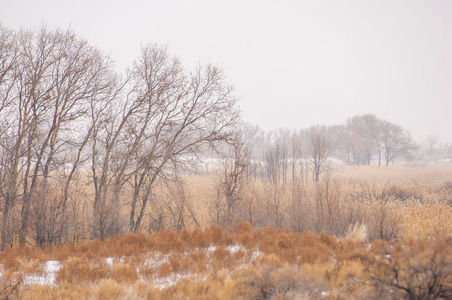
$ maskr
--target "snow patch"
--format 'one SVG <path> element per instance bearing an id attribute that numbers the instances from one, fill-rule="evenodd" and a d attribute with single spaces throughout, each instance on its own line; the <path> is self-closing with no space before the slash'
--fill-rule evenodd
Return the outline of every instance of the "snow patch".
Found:
<path id="1" fill-rule="evenodd" d="M 155 268 L 160 266 L 164 263 L 170 262 L 169 261 L 169 254 L 164 255 L 160 253 L 155 253 L 153 257 L 149 257 L 148 260 L 147 258 L 144 264 L 148 267 Z"/>
<path id="2" fill-rule="evenodd" d="M 321 297 L 324 298 L 322 297 L 327 297 L 329 294 L 330 293 L 326 291 L 322 291 L 320 294 Z"/>
<path id="3" fill-rule="evenodd" d="M 215 246 L 209 246 L 209 247 L 205 249 L 207 255 L 209 255 L 217 249 L 217 247 Z"/>
<path id="4" fill-rule="evenodd" d="M 109 257 L 105 259 L 108 266 L 109 265 L 111 268 L 113 266 L 113 262 L 114 262 L 112 257 Z"/>
<path id="5" fill-rule="evenodd" d="M 261 252 L 260 253 L 259 249 L 258 249 L 252 253 L 251 260 L 255 260 L 260 256 Z"/>
<path id="6" fill-rule="evenodd" d="M 231 254 L 233 254 L 239 251 L 239 250 L 246 251 L 246 250 L 243 246 L 237 245 L 233 245 L 235 246 L 228 246 L 227 249 Z"/>
<path id="7" fill-rule="evenodd" d="M 26 275 L 24 278 L 24 284 L 27 285 L 46 285 L 55 286 L 56 274 L 60 269 L 62 265 L 61 262 L 57 261 L 48 261 L 45 263 L 44 270 L 44 274 L 42 275 L 38 274 L 34 275 Z"/>

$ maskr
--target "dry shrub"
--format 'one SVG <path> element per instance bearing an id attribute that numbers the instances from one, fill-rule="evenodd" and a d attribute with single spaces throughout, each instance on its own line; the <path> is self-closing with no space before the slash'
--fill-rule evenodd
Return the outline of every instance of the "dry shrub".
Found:
<path id="1" fill-rule="evenodd" d="M 6 271 L 2 272 L 0 276 L 0 299 L 20 299 L 19 295 L 23 287 L 22 275 L 11 270 L 6 269 Z"/>
<path id="2" fill-rule="evenodd" d="M 182 256 L 178 253 L 176 252 L 173 252 L 170 257 L 169 262 L 171 266 L 171 271 L 175 273 L 183 273 L 184 271 L 188 271 L 184 268 L 188 267 L 184 264 L 184 257 L 180 257 Z"/>
<path id="3" fill-rule="evenodd" d="M 318 236 L 311 231 L 310 230 L 306 230 L 302 232 L 301 237 L 301 243 L 306 246 L 307 245 L 313 244 L 317 243 L 318 239 Z"/>
<path id="4" fill-rule="evenodd" d="M 363 243 L 353 240 L 345 240 L 340 243 L 338 248 L 336 252 L 335 253 L 335 259 L 339 262 L 341 262 L 347 260 L 355 260 L 353 259 L 367 260 L 367 251 Z"/>
<path id="5" fill-rule="evenodd" d="M 171 287 L 165 288 L 161 290 L 158 296 L 155 296 L 156 299 L 179 299 L 184 298 L 180 295 L 178 295 L 178 290 L 176 286 L 177 285 L 172 285 Z"/>
<path id="6" fill-rule="evenodd" d="M 396 200 L 392 199 L 388 199 L 384 201 L 374 201 L 371 205 L 371 214 L 367 224 L 370 239 L 381 239 L 389 241 L 399 238 L 400 234 L 401 222 L 401 217 L 399 204 Z"/>
<path id="7" fill-rule="evenodd" d="M 76 249 L 76 245 L 73 241 L 68 243 L 61 246 L 50 246 L 44 249 L 47 254 L 53 259 L 51 260 L 63 261 L 67 259 L 72 254 L 74 254 L 77 248 Z"/>
<path id="8" fill-rule="evenodd" d="M 186 256 L 184 260 L 184 264 L 188 266 L 183 267 L 186 269 L 190 269 L 194 272 L 200 274 L 206 271 L 207 269 L 207 257 L 206 252 L 202 250 L 197 250 L 199 251 L 190 251 Z"/>
<path id="9" fill-rule="evenodd" d="M 75 257 L 69 257 L 58 272 L 56 276 L 56 280 L 57 284 L 63 283 L 65 282 L 75 284 L 87 284 L 97 282 L 102 279 L 108 277 L 109 273 L 109 269 L 107 265 L 101 260 L 89 260 L 85 258 Z"/>
<path id="10" fill-rule="evenodd" d="M 29 259 L 22 257 L 18 258 L 20 265 L 20 270 L 26 274 L 42 274 L 44 270 L 42 269 L 45 267 L 45 263 L 42 263 L 41 261 L 34 259 Z"/>
<path id="11" fill-rule="evenodd" d="M 224 245 L 228 246 L 235 245 L 237 242 L 237 236 L 233 229 L 230 227 L 228 227 L 224 232 L 224 238 L 221 244 Z"/>
<path id="12" fill-rule="evenodd" d="M 154 291 L 154 288 L 152 284 L 146 283 L 141 280 L 138 280 L 133 284 L 132 289 L 133 295 L 135 295 L 135 297 L 131 299 L 156 299 L 156 291 Z"/>
<path id="13" fill-rule="evenodd" d="M 63 283 L 53 287 L 46 285 L 34 285 L 28 288 L 21 293 L 20 298 L 23 299 L 35 299 L 39 300 L 43 299 L 54 300 L 66 299 L 71 300 L 85 299 L 87 300 L 92 299 L 96 299 L 93 286 L 85 285 L 82 286 L 69 283 Z"/>
<path id="14" fill-rule="evenodd" d="M 108 247 L 110 251 L 108 256 L 127 256 L 138 255 L 150 250 L 148 249 L 152 247 L 154 241 L 148 236 L 143 233 L 128 233 L 125 237 L 115 236 L 109 239 L 104 242 Z"/>
<path id="15" fill-rule="evenodd" d="M 214 299 L 222 299 L 217 297 L 212 293 L 215 289 L 212 282 L 197 281 L 195 276 L 188 276 L 180 279 L 172 288 L 168 289 L 168 293 L 166 294 L 164 299 L 168 299 L 171 292 L 171 299 L 199 299 L 203 300 Z"/>
<path id="16" fill-rule="evenodd" d="M 174 253 L 170 256 L 169 264 L 170 262 L 171 266 L 172 272 L 180 274 L 186 274 L 193 273 L 197 266 L 198 265 L 195 265 L 193 259 L 192 261 L 193 256 L 188 254 Z"/>
<path id="17" fill-rule="evenodd" d="M 230 267 L 234 265 L 235 261 L 232 257 L 229 250 L 224 247 L 224 246 L 221 245 L 216 247 L 216 249 L 212 252 L 211 257 L 211 265 L 213 270 L 216 271 L 222 269 L 226 267 Z"/>
<path id="18" fill-rule="evenodd" d="M 173 265 L 169 262 L 164 262 L 157 268 L 156 273 L 157 273 L 159 277 L 166 277 L 170 276 L 173 271 Z M 177 261 L 173 259 L 172 262 L 177 264 Z"/>
<path id="19" fill-rule="evenodd" d="M 148 297 L 148 299 L 199 299 L 212 300 L 216 299 L 221 300 L 236 299 L 240 299 L 235 296 L 236 284 L 237 284 L 228 274 L 227 270 L 224 269 L 217 272 L 212 272 L 202 280 L 194 276 L 190 276 L 182 278 L 176 282 L 176 284 L 168 288 L 163 289 L 162 291 L 156 290 L 152 293 L 152 297 Z"/>
<path id="20" fill-rule="evenodd" d="M 205 234 L 203 230 L 199 228 L 195 228 L 192 232 L 191 234 L 191 238 L 189 242 L 189 245 L 192 247 L 201 248 L 205 248 L 209 246 L 211 242 L 210 240 L 210 236 L 207 234 Z"/>
<path id="21" fill-rule="evenodd" d="M 376 255 L 383 256 L 388 254 L 390 250 L 390 245 L 387 241 L 381 240 L 373 240 L 368 246 L 372 254 Z"/>
<path id="22" fill-rule="evenodd" d="M 77 245 L 75 249 L 76 253 L 80 253 L 79 256 L 82 256 L 88 259 L 95 259 L 101 257 L 106 257 L 111 256 L 110 253 L 113 249 L 110 248 L 112 247 L 107 247 L 105 241 L 105 243 L 102 241 L 98 239 L 95 240 L 83 242 Z"/>
<path id="23" fill-rule="evenodd" d="M 152 282 L 152 281 L 157 274 L 157 268 L 150 266 L 147 264 L 143 264 L 137 268 L 140 275 L 140 277 L 147 281 Z"/>
<path id="24" fill-rule="evenodd" d="M 305 264 L 324 263 L 330 260 L 332 253 L 333 253 L 326 245 L 322 244 L 317 244 L 313 246 L 306 246 L 300 249 L 299 251 L 299 255 L 297 263 L 300 264 Z"/>
<path id="25" fill-rule="evenodd" d="M 414 199 L 423 200 L 423 199 L 422 195 L 418 192 L 415 186 L 410 185 L 405 183 L 406 184 L 392 185 L 384 191 L 384 196 L 391 198 L 393 198 L 403 200 Z"/>
<path id="26" fill-rule="evenodd" d="M 138 279 L 138 275 L 137 270 L 130 265 L 131 264 L 118 263 L 114 263 L 112 267 L 111 274 L 111 278 L 119 283 L 129 283 L 134 282 Z"/>
<path id="27" fill-rule="evenodd" d="M 21 295 L 21 299 L 56 299 L 55 290 L 51 287 L 48 285 L 35 285 L 30 288 L 26 289 Z M 9 299 L 7 298 L 0 298 L 3 299 Z"/>
<path id="28" fill-rule="evenodd" d="M 377 256 L 370 265 L 369 271 L 372 282 L 376 289 L 375 293 L 380 295 L 398 299 L 452 299 L 452 242 L 449 240 L 442 240 L 432 241 L 419 240 L 412 241 L 407 245 L 400 245 L 403 247 L 394 247 L 394 251 L 383 257 Z"/>
<path id="29" fill-rule="evenodd" d="M 255 231 L 251 223 L 247 222 L 245 222 L 237 225 L 236 231 L 237 241 L 241 244 L 247 248 L 252 248 L 255 246 L 256 242 L 255 235 Z"/>
<path id="30" fill-rule="evenodd" d="M 277 230 L 273 227 L 267 227 L 262 230 L 257 231 L 255 235 L 255 239 L 257 243 L 257 248 L 258 246 L 259 250 L 265 253 L 274 253 L 280 250 L 277 239 L 278 237 Z"/>
<path id="31" fill-rule="evenodd" d="M 449 180 L 442 183 L 438 190 L 439 197 L 439 201 L 445 203 L 449 205 L 452 205 L 452 181 L 449 181 Z"/>
<path id="32" fill-rule="evenodd" d="M 269 254 L 266 254 L 262 255 L 258 258 L 258 262 L 260 266 L 265 266 L 265 265 L 269 266 L 280 267 L 283 265 L 283 262 L 277 254 L 273 253 Z"/>
<path id="33" fill-rule="evenodd" d="M 314 299 L 320 297 L 320 291 L 316 285 L 305 277 L 293 267 L 286 265 L 279 267 L 267 265 L 259 269 L 251 268 L 246 269 L 241 275 L 239 279 L 241 280 L 236 290 L 236 295 L 244 297 L 246 299 L 290 299 L 289 297 L 296 295 L 297 299 L 301 299 L 305 298 Z"/>
<path id="34" fill-rule="evenodd" d="M 363 296 L 361 291 L 365 285 L 366 276 L 365 275 L 365 266 L 358 260 L 347 260 L 336 264 L 332 270 L 326 272 L 325 277 L 332 295 L 338 296 L 346 296 L 350 298 L 355 297 L 359 294 Z M 357 298 L 360 299 L 361 297 Z"/>
<path id="35" fill-rule="evenodd" d="M 37 247 L 28 246 L 23 246 L 12 248 L 7 249 L 0 253 L 0 263 L 7 269 L 16 269 L 21 268 L 23 264 L 29 265 L 29 261 L 33 261 L 38 262 L 45 261 L 48 256 L 43 250 Z"/>
<path id="36" fill-rule="evenodd" d="M 223 241 L 224 237 L 224 233 L 221 227 L 217 225 L 211 224 L 207 230 L 205 230 L 205 234 L 208 234 L 210 239 L 212 243 L 218 245 Z"/>
<path id="37" fill-rule="evenodd" d="M 209 276 L 206 282 L 210 287 L 211 294 L 218 299 L 235 299 L 234 294 L 235 289 L 237 282 L 232 279 L 229 275 L 228 269 L 222 269 L 221 271 L 215 272 Z"/>
<path id="38" fill-rule="evenodd" d="M 9 249 L 1 253 L 1 260 L 0 258 L 1 263 L 5 269 L 10 270 L 16 270 L 20 268 L 20 262 L 17 255 L 12 251 Z"/>
<path id="39" fill-rule="evenodd" d="M 97 298 L 101 300 L 123 299 L 124 292 L 122 287 L 115 281 L 110 279 L 102 279 L 99 284 L 98 288 L 95 293 Z"/>
<path id="40" fill-rule="evenodd" d="M 367 240 L 368 234 L 367 226 L 364 224 L 356 223 L 354 224 L 350 224 L 344 239 L 347 240 L 352 240 L 359 241 L 363 242 Z"/>
<path id="41" fill-rule="evenodd" d="M 185 243 L 184 242 L 178 235 L 178 234 L 171 230 L 166 229 L 155 234 L 155 242 L 156 240 L 155 250 L 159 251 L 163 253 L 168 253 L 171 251 L 183 251 L 186 247 Z"/>
<path id="42" fill-rule="evenodd" d="M 249 234 L 253 233 L 254 229 L 254 228 L 251 223 L 247 222 L 243 222 L 243 223 L 238 224 L 236 230 L 237 234 Z"/>
<path id="43" fill-rule="evenodd" d="M 278 244 L 279 248 L 284 249 L 288 249 L 292 247 L 293 246 L 291 236 L 287 233 L 281 233 L 278 238 Z"/>
<path id="44" fill-rule="evenodd" d="M 278 239 L 278 247 L 280 248 L 279 252 L 280 257 L 286 262 L 292 263 L 296 263 L 299 256 L 299 250 L 298 252 L 299 246 L 298 248 L 294 242 L 293 244 L 293 239 L 291 239 L 290 235 L 284 234 Z"/>
<path id="45" fill-rule="evenodd" d="M 333 236 L 329 234 L 322 232 L 318 234 L 318 240 L 325 245 L 330 248 L 335 249 L 338 247 L 338 243 L 337 239 Z"/>
<path id="46" fill-rule="evenodd" d="M 445 238 L 452 235 L 452 206 L 442 203 L 429 204 L 409 203 L 405 209 L 400 221 L 404 226 L 402 231 L 405 238 Z"/>
<path id="47" fill-rule="evenodd" d="M 181 240 L 187 245 L 189 245 L 191 238 L 191 232 L 186 228 L 184 228 L 178 232 L 178 235 Z"/>
<path id="48" fill-rule="evenodd" d="M 336 247 L 336 242 L 330 236 L 326 234 L 322 235 L 323 243 L 319 236 L 309 231 L 304 231 L 301 235 L 298 242 L 296 247 L 297 251 L 297 263 L 302 264 L 309 263 L 307 264 L 322 263 L 327 262 L 330 258 L 333 253 L 333 247 Z"/>

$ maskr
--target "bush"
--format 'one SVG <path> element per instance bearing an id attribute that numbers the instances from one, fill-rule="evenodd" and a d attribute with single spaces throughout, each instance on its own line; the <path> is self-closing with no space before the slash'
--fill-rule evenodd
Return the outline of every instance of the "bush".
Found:
<path id="1" fill-rule="evenodd" d="M 436 242 L 428 241 L 428 244 L 422 241 L 418 241 L 404 251 L 404 247 L 396 247 L 387 255 L 383 257 L 376 257 L 371 266 L 370 271 L 370 276 L 378 293 L 385 295 L 392 298 L 403 299 L 452 299 L 452 244 L 450 241 L 442 242 L 443 241 Z"/>
<path id="2" fill-rule="evenodd" d="M 115 281 L 110 279 L 102 279 L 96 292 L 96 295 L 98 299 L 103 300 L 123 299 L 124 292 L 122 287 Z"/>
<path id="3" fill-rule="evenodd" d="M 103 279 L 107 278 L 109 274 L 109 269 L 107 265 L 101 260 L 89 260 L 85 258 L 75 257 L 69 257 L 67 261 L 63 265 L 57 274 L 56 279 L 57 285 L 65 282 L 75 284 L 86 284 L 95 283 Z"/>
<path id="4" fill-rule="evenodd" d="M 129 264 L 119 263 L 114 263 L 112 267 L 111 274 L 111 279 L 112 279 L 119 283 L 132 283 L 138 280 L 138 275 L 137 271 L 134 267 Z"/>

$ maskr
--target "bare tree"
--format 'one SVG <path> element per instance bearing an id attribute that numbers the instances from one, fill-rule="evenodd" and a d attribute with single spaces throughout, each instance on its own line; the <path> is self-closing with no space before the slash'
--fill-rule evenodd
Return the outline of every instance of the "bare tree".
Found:
<path id="1" fill-rule="evenodd" d="M 264 153 L 264 158 L 266 170 L 267 178 L 277 184 L 282 183 L 287 183 L 287 174 L 289 158 L 289 139 L 290 133 L 286 130 L 281 129 L 270 133 L 271 137 L 271 141 L 269 142 L 266 150 Z"/>
<path id="2" fill-rule="evenodd" d="M 297 178 L 297 162 L 301 156 L 302 152 L 300 142 L 301 144 L 300 138 L 296 132 L 292 132 L 290 135 L 290 139 L 289 144 L 290 142 L 291 166 L 291 176 L 292 182 L 294 185 Z"/>
<path id="3" fill-rule="evenodd" d="M 188 156 L 195 156 L 208 145 L 231 138 L 239 117 L 231 87 L 219 69 L 213 66 L 199 66 L 195 72 L 187 74 L 177 59 L 170 57 L 166 48 L 151 46 L 143 48 L 140 58 L 121 81 L 114 72 L 110 60 L 69 31 L 49 31 L 44 27 L 38 32 L 29 31 L 13 32 L 0 26 L 0 193 L 2 206 L 1 249 L 17 240 L 22 244 L 27 243 L 32 235 L 36 244 L 61 243 L 67 236 L 69 231 L 68 216 L 79 214 L 67 211 L 68 207 L 77 207 L 69 202 L 72 183 L 80 167 L 90 161 L 94 196 L 92 200 L 92 237 L 104 238 L 127 230 L 125 211 L 129 212 L 129 231 L 139 231 L 156 180 L 172 174 L 172 170 L 184 164 Z"/>
<path id="4" fill-rule="evenodd" d="M 170 173 L 173 168 L 184 164 L 188 156 L 196 155 L 205 145 L 229 138 L 238 116 L 235 106 L 236 99 L 232 95 L 232 88 L 228 86 L 223 75 L 219 69 L 213 66 L 199 67 L 194 74 L 186 75 L 178 59 L 170 57 L 166 48 L 155 46 L 149 46 L 142 49 L 141 57 L 130 71 L 119 99 L 108 104 L 108 109 L 102 109 L 93 115 L 96 125 L 93 132 L 92 155 L 92 172 L 95 189 L 94 212 L 94 236 L 104 238 L 114 233 L 103 219 L 118 220 L 119 216 L 113 218 L 106 215 L 112 211 L 103 209 L 109 206 L 119 207 L 121 193 L 126 183 L 133 181 L 133 191 L 129 209 L 129 230 L 135 233 L 139 230 L 146 212 L 154 184 L 158 178 Z"/>
<path id="5" fill-rule="evenodd" d="M 315 186 L 315 195 L 314 199 L 315 203 L 316 219 L 316 231 L 325 231 L 336 235 L 343 234 L 349 225 L 340 224 L 342 220 L 341 217 L 342 208 L 341 201 L 341 185 L 339 181 L 332 179 L 332 175 L 328 173 L 321 182 L 317 182 Z"/>
<path id="6" fill-rule="evenodd" d="M 50 179 L 59 180 L 57 175 L 62 173 L 70 151 L 87 143 L 80 142 L 79 137 L 86 135 L 76 129 L 83 126 L 84 117 L 90 104 L 109 90 L 110 80 L 108 76 L 109 62 L 100 52 L 88 46 L 86 42 L 79 39 L 70 31 L 50 31 L 43 27 L 39 32 L 23 31 L 15 34 L 17 46 L 13 56 L 17 57 L 13 67 L 9 64 L 14 73 L 14 80 L 2 80 L 1 85 L 3 103 L 8 102 L 5 118 L 9 125 L 7 132 L 4 132 L 3 154 L 9 157 L 9 164 L 6 168 L 9 180 L 7 187 L 3 224 L 3 231 L 9 231 L 8 221 L 11 211 L 20 198 L 21 203 L 20 214 L 19 243 L 26 243 L 31 223 L 30 219 L 33 206 L 39 206 Z M 62 223 L 65 206 L 60 204 L 55 206 L 57 216 L 49 219 L 37 218 L 43 220 L 42 224 L 35 223 L 34 230 L 53 230 L 55 223 L 51 222 L 49 227 L 43 226 L 49 220 Z M 42 240 L 43 235 L 53 239 L 55 234 L 36 232 L 35 237 L 40 237 L 38 243 L 51 242 L 47 239 Z M 72 164 L 72 175 L 80 164 L 80 156 Z M 2 248 L 6 245 L 9 234 L 2 235 Z M 66 191 L 73 176 L 68 176 L 64 184 Z M 2 63 L 2 68 L 8 64 Z M 64 201 L 59 197 L 58 202 Z"/>
<path id="7" fill-rule="evenodd" d="M 346 125 L 347 130 L 349 134 L 349 144 L 352 164 L 369 164 L 373 153 L 377 150 L 376 138 L 379 132 L 379 125 L 380 121 L 376 117 L 375 115 L 369 114 L 364 115 L 355 116 L 347 120 Z"/>
<path id="8" fill-rule="evenodd" d="M 177 175 L 176 175 L 174 180 L 168 183 L 165 195 L 167 201 L 165 205 L 168 213 L 171 225 L 174 230 L 179 231 L 185 228 L 189 228 L 194 226 L 199 227 L 200 225 L 198 219 L 196 215 L 195 209 L 190 200 L 190 195 L 185 189 L 183 180 Z"/>
<path id="9" fill-rule="evenodd" d="M 232 141 L 231 147 L 232 149 L 232 155 L 225 158 L 220 174 L 219 187 L 226 201 L 227 212 L 226 214 L 229 225 L 232 225 L 233 213 L 237 207 L 238 202 L 241 200 L 242 194 L 242 189 L 244 188 L 247 163 L 246 164 L 247 149 L 244 148 L 244 144 L 238 134 Z"/>
<path id="10" fill-rule="evenodd" d="M 308 153 L 311 163 L 311 168 L 313 172 L 313 181 L 318 182 L 322 173 L 328 169 L 329 165 L 328 157 L 330 148 L 330 145 L 326 135 L 326 127 L 312 127 L 307 131 L 309 146 Z"/>
<path id="11" fill-rule="evenodd" d="M 266 210 L 266 222 L 265 226 L 270 226 L 274 225 L 278 227 L 283 226 L 288 206 L 288 192 L 285 184 L 279 183 L 271 183 L 264 186 L 264 193 L 263 198 L 265 202 Z"/>
<path id="12" fill-rule="evenodd" d="M 374 202 L 371 208 L 372 209 L 372 213 L 368 219 L 367 222 L 369 230 L 369 234 L 371 239 L 378 239 L 390 241 L 398 238 L 400 233 L 400 228 L 401 220 L 400 213 L 395 209 L 393 205 L 394 199 L 387 197 L 382 199 L 374 199 Z"/>
<path id="13" fill-rule="evenodd" d="M 246 150 L 244 154 L 245 156 L 245 162 L 247 167 L 246 170 L 246 177 L 248 180 L 252 176 L 256 178 L 259 166 L 259 162 L 256 161 L 252 158 L 259 157 L 256 153 L 258 145 L 257 141 L 259 134 L 262 130 L 256 125 L 254 126 L 250 124 L 246 123 L 241 126 L 243 148 Z"/>
<path id="14" fill-rule="evenodd" d="M 0 196 L 4 203 L 3 207 L 1 237 L 1 251 L 5 248 L 6 244 L 12 245 L 13 241 L 12 212 L 19 196 L 18 191 L 20 179 L 19 177 L 21 164 L 20 157 L 22 144 L 25 138 L 25 130 L 21 129 L 17 129 L 18 135 L 14 137 L 16 133 L 15 128 L 15 120 L 11 118 L 15 112 L 13 107 L 16 100 L 16 82 L 20 74 L 19 61 L 22 55 L 20 49 L 19 36 L 15 33 L 7 29 L 0 25 L 0 144 Z"/>
<path id="15" fill-rule="evenodd" d="M 386 166 L 388 166 L 390 161 L 394 162 L 396 158 L 401 157 L 405 157 L 409 156 L 411 150 L 415 150 L 417 147 L 413 141 L 409 132 L 405 130 L 400 126 L 386 121 L 382 121 L 381 126 L 381 137 L 380 141 L 383 149 L 386 162 Z"/>

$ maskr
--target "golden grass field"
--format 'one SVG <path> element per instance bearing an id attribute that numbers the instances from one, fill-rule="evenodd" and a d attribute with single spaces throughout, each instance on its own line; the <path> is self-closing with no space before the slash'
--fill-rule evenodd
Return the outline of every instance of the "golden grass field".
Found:
<path id="1" fill-rule="evenodd" d="M 450 299 L 452 292 L 452 163 L 437 163 L 419 166 L 399 165 L 386 167 L 368 166 L 354 167 L 340 165 L 331 170 L 331 180 L 315 185 L 311 183 L 303 186 L 303 204 L 300 214 L 305 230 L 294 232 L 290 222 L 294 210 L 290 203 L 292 186 L 277 191 L 281 194 L 281 215 L 288 221 L 280 227 L 252 225 L 247 221 L 228 228 L 212 225 L 209 216 L 209 202 L 215 197 L 214 176 L 198 176 L 185 179 L 187 197 L 194 208 L 200 227 L 193 225 L 179 231 L 168 229 L 148 234 L 143 233 L 112 237 L 104 241 L 95 240 L 41 248 L 31 246 L 17 247 L 0 252 L 0 299 Z M 255 182 L 242 192 L 259 200 L 269 191 L 263 182 Z M 378 230 L 393 230 L 396 226 L 397 233 L 384 240 L 377 238 Z M 268 206 L 253 202 L 256 208 L 268 213 L 261 221 L 271 217 L 272 210 L 265 211 Z M 348 227 L 343 220 L 352 213 L 354 220 L 363 220 Z M 323 218 L 310 218 L 314 213 L 308 209 L 317 209 Z M 343 234 L 334 234 L 334 229 L 341 226 L 346 229 Z"/>

